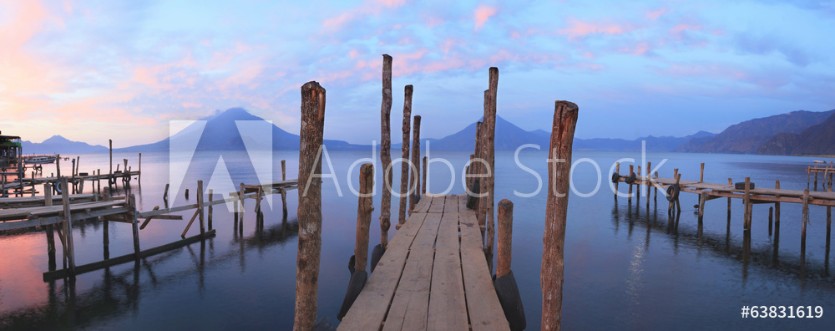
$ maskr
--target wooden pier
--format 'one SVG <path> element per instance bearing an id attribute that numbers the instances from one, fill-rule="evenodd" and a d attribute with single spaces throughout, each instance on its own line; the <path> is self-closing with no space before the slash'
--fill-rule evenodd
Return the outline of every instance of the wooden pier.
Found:
<path id="1" fill-rule="evenodd" d="M 339 326 L 339 330 L 418 330 L 428 329 L 465 330 L 508 330 L 509 326 L 492 283 L 491 273 L 484 253 L 481 234 L 474 211 L 466 208 L 466 197 L 449 195 L 445 196 L 425 196 L 417 205 L 407 220 L 388 244 L 388 248 L 360 294 Z"/>

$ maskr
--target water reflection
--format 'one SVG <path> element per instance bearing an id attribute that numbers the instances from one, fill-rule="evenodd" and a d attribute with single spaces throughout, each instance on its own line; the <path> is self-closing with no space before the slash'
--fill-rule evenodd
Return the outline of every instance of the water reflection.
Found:
<path id="1" fill-rule="evenodd" d="M 198 293 L 202 296 L 205 290 L 205 271 L 210 268 L 219 266 L 230 261 L 238 260 L 243 271 L 247 251 L 262 251 L 271 246 L 282 245 L 298 235 L 298 222 L 285 222 L 264 228 L 262 225 L 253 235 L 246 237 L 236 235 L 233 240 L 237 248 L 217 255 L 214 246 L 216 238 L 189 245 L 185 247 L 143 259 L 133 264 L 123 264 L 90 274 L 100 276 L 91 280 L 85 276 L 83 282 L 85 290 L 78 294 L 77 284 L 83 281 L 72 278 L 48 281 L 48 300 L 41 305 L 32 306 L 16 310 L 0 316 L 0 329 L 40 329 L 51 330 L 84 327 L 99 325 L 108 320 L 127 314 L 138 314 L 138 309 L 142 296 L 155 295 L 166 292 L 167 287 L 182 285 L 182 280 L 196 274 L 197 278 Z M 182 264 L 184 254 L 190 263 Z"/>

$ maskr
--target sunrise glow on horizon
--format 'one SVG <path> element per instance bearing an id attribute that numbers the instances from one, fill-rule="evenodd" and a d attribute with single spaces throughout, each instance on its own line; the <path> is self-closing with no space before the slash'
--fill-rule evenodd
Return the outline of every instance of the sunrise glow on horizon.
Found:
<path id="1" fill-rule="evenodd" d="M 93 144 L 104 144 L 113 137 L 115 148 L 152 142 L 167 136 L 169 120 L 198 119 L 232 107 L 242 107 L 288 131 L 299 132 L 299 87 L 314 79 L 328 90 L 326 138 L 366 144 L 379 136 L 381 54 L 393 56 L 394 96 L 392 123 L 400 122 L 404 84 L 415 84 L 413 114 L 422 114 L 425 125 L 424 137 L 443 137 L 464 127 L 480 116 L 488 66 L 500 67 L 498 115 L 528 130 L 547 129 L 556 99 L 569 99 L 580 105 L 583 119 L 577 127 L 577 137 L 634 138 L 647 135 L 688 135 L 700 130 L 716 132 L 742 120 L 799 110 L 822 111 L 835 109 L 835 62 L 831 32 L 835 30 L 835 6 L 795 1 L 606 2 L 598 1 L 510 2 L 412 2 L 396 0 L 329 2 L 246 1 L 242 3 L 161 1 L 142 2 L 0 1 L 0 131 L 38 142 L 56 134 Z"/>

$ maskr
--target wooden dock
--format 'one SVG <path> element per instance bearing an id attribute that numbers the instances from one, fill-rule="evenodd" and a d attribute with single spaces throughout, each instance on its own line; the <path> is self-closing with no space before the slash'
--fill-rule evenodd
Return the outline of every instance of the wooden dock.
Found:
<path id="1" fill-rule="evenodd" d="M 425 196 L 389 243 L 388 247 L 362 291 L 339 326 L 338 330 L 421 330 L 425 329 L 444 330 L 509 330 L 509 325 L 492 283 L 491 273 L 484 253 L 481 234 L 475 212 L 466 208 L 466 198 L 452 195 L 444 196 Z"/>

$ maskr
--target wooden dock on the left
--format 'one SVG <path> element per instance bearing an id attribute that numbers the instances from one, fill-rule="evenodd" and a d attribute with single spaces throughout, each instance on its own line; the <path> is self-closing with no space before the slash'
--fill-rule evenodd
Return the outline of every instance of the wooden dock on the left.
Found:
<path id="1" fill-rule="evenodd" d="M 424 196 L 408 219 L 389 243 L 388 247 L 359 295 L 339 325 L 338 330 L 509 330 L 509 325 L 493 285 L 491 275 L 484 252 L 481 232 L 474 211 L 466 208 L 466 198 L 454 195 L 440 196 Z"/>

